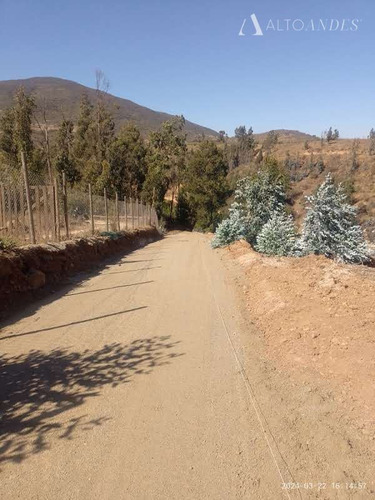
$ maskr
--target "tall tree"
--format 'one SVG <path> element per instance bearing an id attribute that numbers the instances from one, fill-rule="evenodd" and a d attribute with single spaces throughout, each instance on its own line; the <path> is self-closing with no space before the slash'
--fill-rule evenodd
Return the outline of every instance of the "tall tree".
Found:
<path id="1" fill-rule="evenodd" d="M 77 166 L 81 173 L 82 174 L 86 165 L 90 158 L 90 157 L 94 155 L 94 145 L 95 143 L 93 133 L 93 106 L 85 92 L 81 97 L 79 112 L 73 146 L 73 152 Z"/>
<path id="2" fill-rule="evenodd" d="M 171 192 L 170 216 L 172 212 L 175 197 L 178 193 L 183 175 L 185 165 L 186 149 L 186 135 L 184 131 L 185 120 L 183 116 L 177 116 L 173 119 L 163 123 L 159 130 L 150 134 L 149 141 L 148 164 L 148 170 L 145 182 L 144 193 L 148 200 L 155 203 L 160 214 L 161 212 L 162 203 L 169 188 Z"/>
<path id="3" fill-rule="evenodd" d="M 110 149 L 109 170 L 111 189 L 118 192 L 120 196 L 137 197 L 140 195 L 145 178 L 146 172 L 146 148 L 140 132 L 136 125 L 130 124 L 122 127 L 112 144 Z"/>
<path id="4" fill-rule="evenodd" d="M 58 132 L 56 144 L 56 170 L 60 173 L 65 172 L 66 178 L 72 185 L 80 180 L 80 173 L 78 169 L 73 155 L 74 125 L 72 121 L 64 119 L 61 123 Z"/>
<path id="5" fill-rule="evenodd" d="M 19 165 L 19 160 L 18 147 L 15 138 L 15 116 L 14 107 L 9 107 L 11 108 L 6 109 L 2 115 L 0 121 L 0 148 L 2 155 L 4 158 L 4 163 L 8 165 L 13 168 L 17 168 Z"/>
<path id="6" fill-rule="evenodd" d="M 84 163 L 83 168 L 83 178 L 92 184 L 95 191 L 100 192 L 104 185 L 106 188 L 109 181 L 109 161 L 110 149 L 114 136 L 115 125 L 108 100 L 108 90 L 109 84 L 104 75 L 101 71 L 96 71 L 96 101 L 94 107 L 90 111 L 90 104 L 86 102 L 82 104 L 80 116 L 82 120 L 80 130 L 83 134 L 84 140 L 84 145 L 88 148 L 81 152 Z M 88 124 L 92 113 L 92 123 Z"/>
<path id="7" fill-rule="evenodd" d="M 222 152 L 212 140 L 206 140 L 200 144 L 198 148 L 190 154 L 187 167 L 185 188 L 191 210 L 194 214 L 195 222 L 196 227 L 203 229 L 213 229 L 219 218 L 219 209 L 224 206 L 229 192 L 229 188 L 226 177 L 228 172 L 228 165 Z"/>

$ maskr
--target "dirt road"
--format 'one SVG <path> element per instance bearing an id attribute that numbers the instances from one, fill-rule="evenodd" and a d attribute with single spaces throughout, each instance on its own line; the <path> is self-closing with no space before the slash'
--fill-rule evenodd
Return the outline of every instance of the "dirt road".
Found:
<path id="1" fill-rule="evenodd" d="M 286 454 L 278 448 L 278 438 L 268 425 L 269 412 L 277 415 L 278 409 L 272 402 L 272 386 L 267 395 L 267 412 L 259 406 L 253 382 L 262 377 L 262 372 L 253 373 L 250 382 L 242 369 L 243 361 L 240 332 L 246 327 L 248 335 L 256 335 L 241 317 L 233 288 L 218 255 L 213 252 L 204 236 L 190 233 L 176 233 L 130 254 L 95 275 L 66 287 L 44 301 L 27 308 L 23 315 L 1 330 L 1 396 L 2 402 L 0 456 L 0 498 L 4 500 L 23 499 L 114 499 L 271 499 L 304 497 L 300 490 L 283 491 L 282 482 L 295 482 Z"/>

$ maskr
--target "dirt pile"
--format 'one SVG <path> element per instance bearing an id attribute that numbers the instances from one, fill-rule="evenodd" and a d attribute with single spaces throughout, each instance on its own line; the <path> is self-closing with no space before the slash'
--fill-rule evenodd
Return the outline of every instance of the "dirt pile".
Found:
<path id="1" fill-rule="evenodd" d="M 340 264 L 319 256 L 310 256 L 302 258 L 269 258 L 254 252 L 246 242 L 236 242 L 225 251 L 244 269 L 246 278 L 243 290 L 251 317 L 264 333 L 268 354 L 281 369 L 289 372 L 311 385 L 322 383 L 329 387 L 335 400 L 346 409 L 348 421 L 355 422 L 364 434 L 375 439 L 375 328 L 375 270 L 367 267 Z"/>
<path id="2" fill-rule="evenodd" d="M 39 245 L 32 245 L 21 247 L 11 251 L 0 251 L 0 314 L 8 309 L 9 305 L 23 297 L 29 295 L 48 284 L 56 283 L 65 277 L 90 268 L 95 264 L 110 256 L 139 248 L 150 242 L 160 238 L 159 232 L 155 229 L 145 229 L 127 233 L 113 234 L 113 235 L 84 238 L 58 243 Z"/>

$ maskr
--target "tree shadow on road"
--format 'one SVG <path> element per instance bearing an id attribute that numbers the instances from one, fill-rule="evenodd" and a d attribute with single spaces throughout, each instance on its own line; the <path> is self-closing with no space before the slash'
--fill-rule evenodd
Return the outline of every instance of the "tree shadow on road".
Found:
<path id="1" fill-rule="evenodd" d="M 105 386 L 113 387 L 130 382 L 138 374 L 149 374 L 157 367 L 170 363 L 172 359 L 184 355 L 173 350 L 179 342 L 171 342 L 170 336 L 154 336 L 149 338 L 138 339 L 128 344 L 113 343 L 95 351 L 74 352 L 67 349 L 57 349 L 50 352 L 30 351 L 27 355 L 13 356 L 0 356 L 0 463 L 9 462 L 19 463 L 32 455 L 49 449 L 54 439 L 73 439 L 77 431 L 86 431 L 103 424 L 108 418 L 82 414 L 73 418 L 62 414 L 83 405 L 89 398 L 98 397 Z"/>

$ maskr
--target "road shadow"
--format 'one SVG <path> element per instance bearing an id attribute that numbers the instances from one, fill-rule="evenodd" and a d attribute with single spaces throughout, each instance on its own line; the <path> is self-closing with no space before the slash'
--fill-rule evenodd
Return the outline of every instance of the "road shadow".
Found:
<path id="1" fill-rule="evenodd" d="M 152 261 L 159 261 L 163 260 L 162 258 L 154 259 L 149 258 L 132 260 L 132 256 L 138 251 L 137 255 L 145 249 L 149 247 L 158 254 L 160 249 L 152 247 L 160 242 L 158 241 L 149 243 L 143 247 L 108 257 L 101 262 L 92 265 L 90 269 L 72 274 L 55 283 L 47 285 L 39 290 L 35 290 L 23 296 L 20 302 L 16 301 L 5 314 L 3 310 L 0 314 L 0 330 L 19 321 L 24 318 L 32 316 L 41 308 L 67 295 L 76 289 L 83 287 L 92 278 L 99 275 L 104 276 L 111 273 L 106 271 L 113 268 L 113 273 L 117 272 L 115 265 L 125 271 L 125 269 L 121 267 L 127 264 L 142 263 L 140 271 L 146 271 L 162 267 L 159 262 L 156 265 L 152 265 Z"/>
<path id="2" fill-rule="evenodd" d="M 172 342 L 170 336 L 154 336 L 135 340 L 128 344 L 113 343 L 95 351 L 74 352 L 67 349 L 57 349 L 47 353 L 39 350 L 31 351 L 27 355 L 11 356 L 0 355 L 0 465 L 9 462 L 18 463 L 51 447 L 56 439 L 73 439 L 77 432 L 87 431 L 105 423 L 108 418 L 84 414 L 84 404 L 88 399 L 100 396 L 102 389 L 107 386 L 113 387 L 131 382 L 135 376 L 150 374 L 155 368 L 170 363 L 173 359 L 183 355 L 175 350 L 178 342 Z M 82 407 L 83 414 L 70 419 L 64 414 L 78 407 Z"/>

